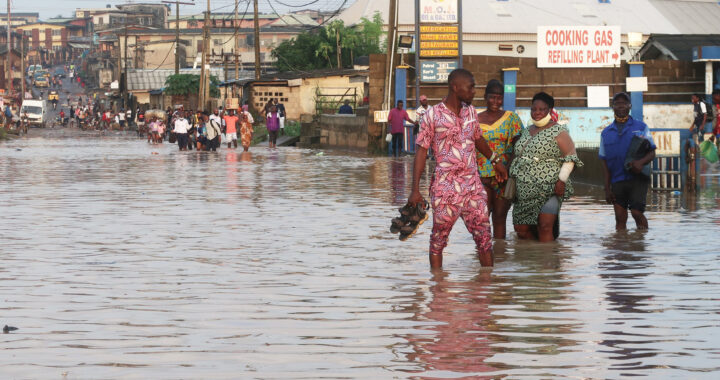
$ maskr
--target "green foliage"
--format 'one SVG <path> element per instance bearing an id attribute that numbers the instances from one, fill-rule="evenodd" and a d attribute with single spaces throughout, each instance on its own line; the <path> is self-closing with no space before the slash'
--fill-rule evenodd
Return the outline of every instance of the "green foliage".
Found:
<path id="1" fill-rule="evenodd" d="M 384 34 L 382 17 L 377 11 L 372 19 L 362 18 L 360 23 L 352 27 L 345 26 L 342 20 L 336 20 L 319 29 L 302 33 L 295 38 L 283 42 L 271 51 L 272 56 L 276 60 L 275 65 L 279 71 L 304 71 L 327 68 L 337 68 L 338 43 L 341 54 L 341 67 L 351 67 L 355 57 L 378 53 L 383 53 L 386 49 L 386 43 L 381 41 Z"/>
<path id="2" fill-rule="evenodd" d="M 186 95 L 199 93 L 200 79 L 200 75 L 188 74 L 178 74 L 176 75 L 171 75 L 166 79 L 164 93 L 170 95 L 184 96 Z M 220 97 L 220 92 L 218 88 L 219 82 L 218 78 L 214 76 L 210 76 L 210 97 Z"/>

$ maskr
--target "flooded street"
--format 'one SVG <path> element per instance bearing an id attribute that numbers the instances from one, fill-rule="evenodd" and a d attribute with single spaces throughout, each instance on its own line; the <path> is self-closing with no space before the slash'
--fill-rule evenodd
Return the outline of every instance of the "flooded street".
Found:
<path id="1" fill-rule="evenodd" d="M 706 187 L 695 200 L 665 194 L 653 196 L 649 214 L 650 232 L 615 233 L 612 210 L 596 190 L 580 187 L 578 195 L 562 207 L 560 240 L 550 245 L 510 240 L 496 243 L 496 267 L 483 270 L 474 255 L 474 243 L 460 221 L 455 227 L 445 252 L 444 271 L 430 273 L 427 261 L 430 221 L 405 243 L 388 232 L 390 221 L 409 193 L 412 158 L 395 159 L 286 148 L 272 151 L 255 146 L 248 155 L 222 148 L 218 153 L 177 152 L 177 145 L 152 146 L 133 137 L 112 135 L 100 138 L 30 138 L 0 143 L 1 209 L 0 324 L 19 328 L 0 337 L 0 373 L 4 379 L 64 378 L 71 379 L 320 379 L 561 378 L 618 379 L 638 376 L 654 379 L 717 379 L 720 368 L 720 248 L 720 171 L 716 167 L 702 177 Z"/>

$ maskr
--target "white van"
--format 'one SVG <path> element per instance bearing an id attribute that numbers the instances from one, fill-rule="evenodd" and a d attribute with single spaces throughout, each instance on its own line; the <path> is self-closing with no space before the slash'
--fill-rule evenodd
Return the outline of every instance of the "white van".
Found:
<path id="1" fill-rule="evenodd" d="M 46 100 L 35 100 L 27 99 L 23 101 L 23 102 L 19 116 L 22 120 L 26 113 L 30 124 L 42 127 L 45 127 L 47 109 Z"/>

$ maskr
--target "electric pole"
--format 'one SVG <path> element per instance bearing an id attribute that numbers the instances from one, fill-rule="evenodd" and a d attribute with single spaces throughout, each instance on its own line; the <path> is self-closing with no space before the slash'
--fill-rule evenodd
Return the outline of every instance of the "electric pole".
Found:
<path id="1" fill-rule="evenodd" d="M 208 63 L 208 59 L 207 55 L 209 47 L 209 39 L 210 31 L 209 33 L 210 15 L 210 0 L 207 0 L 207 10 L 205 15 L 205 19 L 203 27 L 203 47 L 201 63 L 201 72 L 199 106 L 201 109 L 205 109 L 208 98 L 209 81 L 210 83 L 209 73 L 206 73 L 206 66 Z"/>
<path id="2" fill-rule="evenodd" d="M 8 104 L 10 104 L 11 95 L 13 86 L 11 62 L 11 50 L 12 46 L 11 39 L 11 0 L 7 0 L 7 45 L 6 68 L 6 83 Z"/>
<path id="3" fill-rule="evenodd" d="M 255 79 L 259 80 L 261 75 L 260 62 L 260 37 L 258 7 L 258 0 L 254 0 L 254 40 L 255 44 L 254 48 L 255 62 Z"/>
<path id="4" fill-rule="evenodd" d="M 395 51 L 397 20 L 397 0 L 389 0 L 389 16 L 387 40 L 386 73 L 385 77 L 384 100 L 384 105 L 383 109 L 389 109 L 393 108 L 390 100 L 392 95 L 392 90 L 393 60 Z"/>
<path id="5" fill-rule="evenodd" d="M 163 3 L 170 4 L 176 4 L 176 28 L 175 51 L 175 75 L 179 74 L 180 64 L 179 54 L 180 34 L 179 24 L 180 20 L 179 13 L 179 8 L 180 4 L 187 5 L 195 5 L 194 2 L 170 1 L 162 1 Z"/>
<path id="6" fill-rule="evenodd" d="M 235 0 L 235 19 L 234 23 L 235 29 L 235 45 L 234 49 L 235 61 L 235 80 L 237 81 L 239 78 L 239 35 L 238 14 L 239 0 Z M 234 83 L 232 89 L 234 98 L 236 90 L 236 85 Z M 225 79 L 227 81 L 227 74 Z"/>
<path id="7" fill-rule="evenodd" d="M 125 18 L 124 45 L 124 58 L 123 56 L 124 64 L 123 87 L 122 107 L 127 107 L 128 99 L 128 66 L 128 25 L 127 14 Z"/>

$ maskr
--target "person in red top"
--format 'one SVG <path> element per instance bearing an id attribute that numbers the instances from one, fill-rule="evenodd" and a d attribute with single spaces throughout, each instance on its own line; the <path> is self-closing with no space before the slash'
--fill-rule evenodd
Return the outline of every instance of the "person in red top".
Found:
<path id="1" fill-rule="evenodd" d="M 712 135 L 710 138 L 712 142 L 713 140 L 720 151 L 720 89 L 715 89 L 712 94 L 713 108 L 713 126 Z"/>
<path id="2" fill-rule="evenodd" d="M 228 110 L 229 114 L 224 116 L 223 118 L 225 122 L 226 126 L 226 134 L 225 139 L 227 140 L 228 148 L 231 148 L 231 144 L 237 149 L 237 128 L 238 118 L 234 110 Z"/>
<path id="3" fill-rule="evenodd" d="M 402 149 L 404 130 L 404 121 L 408 121 L 410 123 L 414 123 L 414 121 L 410 119 L 406 111 L 403 107 L 404 104 L 402 100 L 397 100 L 397 107 L 389 111 L 388 117 L 388 121 L 390 125 L 390 132 L 392 136 L 391 148 L 394 155 L 399 156 Z"/>

